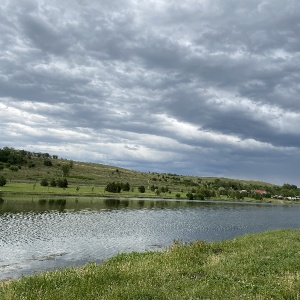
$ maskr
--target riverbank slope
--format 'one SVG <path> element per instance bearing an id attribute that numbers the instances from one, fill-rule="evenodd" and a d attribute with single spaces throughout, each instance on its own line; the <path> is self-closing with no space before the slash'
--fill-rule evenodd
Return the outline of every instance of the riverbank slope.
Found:
<path id="1" fill-rule="evenodd" d="M 139 253 L 121 254 L 107 261 L 101 266 L 91 263 L 81 268 L 75 268 L 43 273 L 11 282 L 2 282 L 0 290 L 0 299 L 6 300 L 11 299 L 110 299 L 181 299 L 298 299 L 300 295 L 300 261 L 299 257 L 300 241 L 300 230 L 280 230 L 256 234 L 246 235 L 232 240 L 208 243 L 199 241 L 183 245 L 175 242 L 167 251 Z"/>

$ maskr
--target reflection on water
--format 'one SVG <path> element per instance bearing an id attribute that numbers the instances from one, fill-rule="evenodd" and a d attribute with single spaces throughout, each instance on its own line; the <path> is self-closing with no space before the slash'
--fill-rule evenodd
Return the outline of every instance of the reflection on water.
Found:
<path id="1" fill-rule="evenodd" d="M 218 240 L 230 238 L 243 234 L 281 228 L 298 228 L 300 224 L 299 218 L 300 206 L 249 204 L 218 203 L 156 200 L 121 199 L 45 198 L 34 198 L 27 201 L 9 200 L 5 199 L 0 205 L 0 224 L 1 228 L 0 243 L 0 279 L 29 274 L 37 271 L 82 264 L 91 261 L 99 262 L 121 252 L 152 250 L 158 250 L 170 244 L 175 240 L 184 241 L 191 241 L 196 239 L 209 240 Z"/>

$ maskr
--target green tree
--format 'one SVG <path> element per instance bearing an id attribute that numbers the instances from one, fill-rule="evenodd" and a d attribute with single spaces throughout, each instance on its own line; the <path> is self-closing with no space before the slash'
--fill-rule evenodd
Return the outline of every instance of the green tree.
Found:
<path id="1" fill-rule="evenodd" d="M 68 176 L 70 171 L 70 165 L 65 164 L 61 166 L 61 171 L 62 169 L 63 175 L 64 177 Z"/>
<path id="2" fill-rule="evenodd" d="M 44 161 L 44 165 L 47 166 L 52 166 L 52 164 L 51 160 L 47 160 L 49 159 L 45 160 Z"/>
<path id="3" fill-rule="evenodd" d="M 74 165 L 74 162 L 71 160 L 69 164 L 70 168 L 72 169 Z"/>
<path id="4" fill-rule="evenodd" d="M 121 185 L 117 183 L 113 182 L 109 183 L 108 183 L 105 189 L 106 191 L 114 193 L 120 193 L 122 188 L 121 189 Z"/>
<path id="5" fill-rule="evenodd" d="M 49 184 L 48 180 L 45 178 L 41 180 L 40 185 L 43 186 L 48 186 Z"/>
<path id="6" fill-rule="evenodd" d="M 138 189 L 140 193 L 145 193 L 145 187 L 142 185 L 143 186 L 139 186 Z"/>
<path id="7" fill-rule="evenodd" d="M 59 187 L 63 188 L 67 188 L 68 186 L 68 182 L 66 178 L 62 179 L 58 179 L 56 182 L 56 185 Z"/>
<path id="8" fill-rule="evenodd" d="M 50 182 L 50 186 L 52 187 L 56 187 L 57 185 L 55 179 L 52 179 Z"/>
<path id="9" fill-rule="evenodd" d="M 188 200 L 194 200 L 194 195 L 191 193 L 187 193 L 186 196 Z"/>
<path id="10" fill-rule="evenodd" d="M 7 182 L 5 177 L 4 176 L 0 176 L 0 186 L 4 186 L 6 183 Z"/>
<path id="11" fill-rule="evenodd" d="M 130 191 L 130 186 L 128 182 L 124 184 L 122 184 L 122 190 L 125 191 Z"/>

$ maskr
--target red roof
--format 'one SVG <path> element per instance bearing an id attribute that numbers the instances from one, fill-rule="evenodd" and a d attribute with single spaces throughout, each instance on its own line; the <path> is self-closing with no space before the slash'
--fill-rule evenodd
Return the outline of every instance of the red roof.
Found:
<path id="1" fill-rule="evenodd" d="M 256 190 L 256 193 L 262 194 L 266 194 L 267 192 L 264 190 Z"/>

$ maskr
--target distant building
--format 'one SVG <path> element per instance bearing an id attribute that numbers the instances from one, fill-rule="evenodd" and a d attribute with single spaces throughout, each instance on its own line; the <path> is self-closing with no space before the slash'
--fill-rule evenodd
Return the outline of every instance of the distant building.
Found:
<path id="1" fill-rule="evenodd" d="M 268 193 L 264 190 L 255 190 L 255 192 L 261 195 L 267 194 Z"/>

